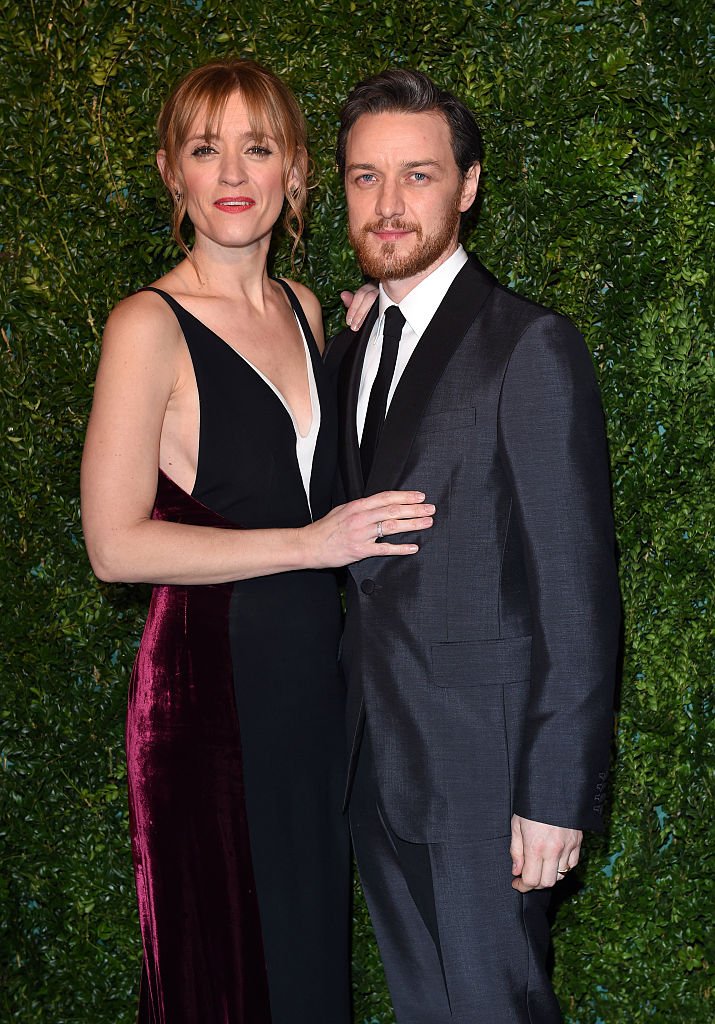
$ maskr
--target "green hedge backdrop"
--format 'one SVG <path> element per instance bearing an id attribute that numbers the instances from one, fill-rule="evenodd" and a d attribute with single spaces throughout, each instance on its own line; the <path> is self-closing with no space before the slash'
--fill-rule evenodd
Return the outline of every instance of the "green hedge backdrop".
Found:
<path id="1" fill-rule="evenodd" d="M 133 1020 L 140 952 L 127 830 L 123 730 L 126 686 L 146 602 L 146 589 L 98 585 L 87 564 L 79 524 L 78 466 L 103 321 L 116 300 L 157 276 L 177 257 L 167 229 L 169 210 L 153 168 L 153 122 L 163 97 L 183 71 L 220 54 L 256 57 L 288 80 L 305 106 L 317 174 L 307 252 L 298 274 L 319 292 L 330 329 L 340 324 L 338 288 L 360 280 L 344 231 L 344 208 L 332 160 L 337 111 L 352 82 L 389 65 L 418 66 L 468 100 L 482 120 L 487 147 L 483 210 L 467 241 L 502 280 L 570 315 L 585 332 L 602 383 L 610 439 L 625 615 L 625 653 L 610 831 L 588 842 L 585 863 L 556 917 L 555 982 L 570 1024 L 712 1021 L 714 1013 L 706 926 L 713 902 L 711 814 L 713 629 L 712 149 L 706 100 L 712 27 L 704 0 L 505 0 L 444 3 L 392 0 L 241 0 L 96 0 L 0 0 L 2 154 L 0 232 L 2 559 L 0 578 L 1 740 L 0 1019 L 28 1024 L 128 1023 Z M 356 911 L 356 1020 L 378 1024 L 393 1020 L 364 910 L 359 900 Z M 289 271 L 285 240 L 277 248 L 277 271 Z"/>

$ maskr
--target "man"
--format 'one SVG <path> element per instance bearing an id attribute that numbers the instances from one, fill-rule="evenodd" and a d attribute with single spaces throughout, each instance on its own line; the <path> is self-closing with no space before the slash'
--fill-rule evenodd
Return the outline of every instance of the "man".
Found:
<path id="1" fill-rule="evenodd" d="M 421 546 L 414 558 L 367 560 L 350 566 L 342 659 L 347 674 L 351 757 L 348 800 L 356 856 L 399 1024 L 552 1024 L 562 1019 L 546 973 L 549 889 L 578 863 L 583 828 L 600 828 L 609 750 L 619 611 L 603 419 L 591 360 L 581 337 L 568 320 L 506 290 L 458 244 L 459 219 L 475 201 L 482 157 L 480 130 L 467 107 L 419 73 L 396 69 L 355 87 L 343 109 L 336 155 L 347 193 L 350 238 L 364 271 L 380 281 L 380 294 L 361 332 L 337 335 L 327 359 L 338 374 L 342 405 L 341 476 L 348 499 L 394 487 L 422 490 L 436 507 L 432 530 L 402 537 Z M 398 521 L 377 523 L 376 540 L 400 532 Z"/>

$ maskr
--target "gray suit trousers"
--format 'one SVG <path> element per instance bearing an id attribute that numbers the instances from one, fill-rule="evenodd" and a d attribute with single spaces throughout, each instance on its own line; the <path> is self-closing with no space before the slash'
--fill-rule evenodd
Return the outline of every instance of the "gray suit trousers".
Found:
<path id="1" fill-rule="evenodd" d="M 511 888 L 510 836 L 477 842 L 472 840 L 423 844 L 407 842 L 395 834 L 379 802 L 370 739 L 366 732 L 361 748 L 349 808 L 356 860 L 382 957 L 398 1024 L 560 1024 L 562 1017 L 545 968 L 550 939 L 547 912 L 551 892 L 544 890 L 521 895 Z"/>

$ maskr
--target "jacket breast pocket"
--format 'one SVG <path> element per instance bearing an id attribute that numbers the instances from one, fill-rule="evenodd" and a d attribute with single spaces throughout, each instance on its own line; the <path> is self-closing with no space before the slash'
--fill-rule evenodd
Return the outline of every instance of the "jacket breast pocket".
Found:
<path id="1" fill-rule="evenodd" d="M 440 687 L 463 687 L 501 685 L 526 680 L 530 678 L 531 635 L 513 638 L 432 644 L 431 649 L 433 683 Z"/>
<path id="2" fill-rule="evenodd" d="M 427 414 L 420 420 L 419 433 L 429 433 L 450 431 L 474 427 L 476 423 L 476 408 L 456 408 Z"/>

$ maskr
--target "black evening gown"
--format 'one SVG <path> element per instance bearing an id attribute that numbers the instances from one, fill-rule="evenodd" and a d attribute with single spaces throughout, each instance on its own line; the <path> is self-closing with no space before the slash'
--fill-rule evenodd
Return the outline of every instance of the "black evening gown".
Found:
<path id="1" fill-rule="evenodd" d="M 344 763 L 343 688 L 337 664 L 341 617 L 337 580 L 331 571 L 306 570 L 217 585 L 156 585 L 130 685 L 127 736 L 131 834 L 144 954 L 138 1024 L 347 1024 L 350 1018 L 349 973 L 349 846 L 341 805 Z M 308 502 L 299 469 L 293 420 L 278 396 L 246 360 L 168 295 L 160 292 L 180 321 L 194 367 L 200 400 L 200 434 L 197 479 L 191 495 L 160 472 L 153 518 L 230 529 L 304 526 L 328 512 L 336 457 L 336 412 L 319 353 L 299 303 L 284 284 L 306 340 L 321 409 Z"/>

